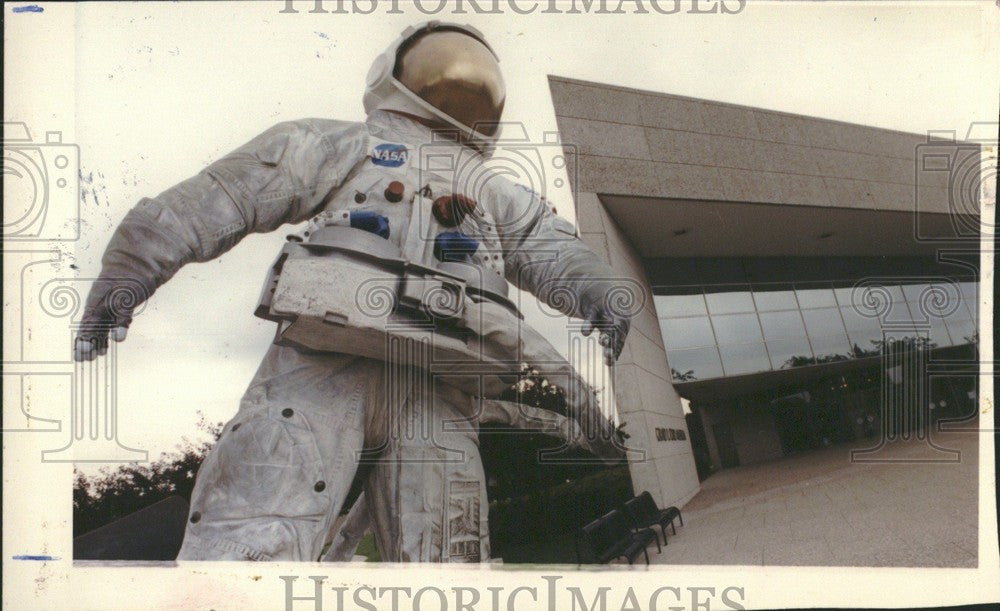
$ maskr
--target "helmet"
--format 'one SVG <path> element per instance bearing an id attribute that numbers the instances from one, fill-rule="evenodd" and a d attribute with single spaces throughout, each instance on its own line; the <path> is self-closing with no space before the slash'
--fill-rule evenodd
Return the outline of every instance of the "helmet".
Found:
<path id="1" fill-rule="evenodd" d="M 499 135 L 501 116 L 505 99 L 505 85 L 499 69 L 499 60 L 480 32 L 471 26 L 429 21 L 406 29 L 373 63 L 368 74 L 364 99 L 365 112 L 378 109 L 395 110 L 449 125 L 458 131 L 461 141 L 488 157 Z"/>

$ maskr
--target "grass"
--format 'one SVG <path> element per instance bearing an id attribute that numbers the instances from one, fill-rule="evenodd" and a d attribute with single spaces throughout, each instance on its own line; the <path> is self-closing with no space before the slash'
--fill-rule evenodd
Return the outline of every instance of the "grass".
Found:
<path id="1" fill-rule="evenodd" d="M 375 543 L 373 533 L 369 532 L 361 540 L 355 553 L 357 555 L 361 555 L 366 557 L 366 562 L 381 562 L 381 557 Z"/>

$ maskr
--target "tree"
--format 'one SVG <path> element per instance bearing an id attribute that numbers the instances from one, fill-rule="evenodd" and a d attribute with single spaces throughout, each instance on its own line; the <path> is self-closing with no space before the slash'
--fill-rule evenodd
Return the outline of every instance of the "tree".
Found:
<path id="1" fill-rule="evenodd" d="M 551 383 L 528 365 L 523 364 L 520 379 L 501 393 L 499 398 L 506 401 L 510 401 L 555 412 L 561 415 L 567 415 L 566 392 L 560 387 Z"/>
<path id="2" fill-rule="evenodd" d="M 676 382 L 684 382 L 693 381 L 698 379 L 694 374 L 694 370 L 688 370 L 684 372 L 681 372 L 676 369 L 671 368 L 671 373 L 672 379 Z"/>
<path id="3" fill-rule="evenodd" d="M 566 390 L 544 378 L 538 371 L 527 364 L 523 364 L 519 380 L 506 389 L 500 394 L 499 399 L 513 402 L 554 412 L 564 416 L 569 416 L 566 397 Z M 625 422 L 616 425 L 610 417 L 605 425 L 618 437 L 619 443 L 623 445 L 625 439 L 629 438 L 628 434 L 624 432 Z M 588 386 L 589 391 L 596 397 L 600 391 Z"/>
<path id="4" fill-rule="evenodd" d="M 113 470 L 102 469 L 99 475 L 91 477 L 75 470 L 73 497 L 74 514 L 73 529 L 75 537 L 112 522 L 171 496 L 178 495 L 190 501 L 197 472 L 208 451 L 221 434 L 223 423 L 210 423 L 199 413 L 198 429 L 206 437 L 197 442 L 184 437 L 174 453 L 163 453 L 158 461 L 146 465 L 131 463 L 122 465 Z M 503 392 L 500 398 L 567 415 L 566 393 L 562 388 L 551 383 L 530 367 L 524 366 L 521 379 Z M 622 429 L 624 423 L 617 426 L 609 419 L 607 425 L 615 430 L 622 445 L 628 436 Z M 360 482 L 356 482 L 345 506 L 345 512 L 360 490 Z M 597 390 L 590 389 L 596 396 Z"/>
<path id="5" fill-rule="evenodd" d="M 900 354 L 913 351 L 929 350 L 937 347 L 937 344 L 926 337 L 922 336 L 904 336 L 904 337 L 881 339 L 883 340 L 873 340 L 873 344 L 878 348 L 880 354 Z"/>
<path id="6" fill-rule="evenodd" d="M 75 537 L 107 524 L 171 496 L 178 495 L 190 501 L 197 471 L 208 451 L 221 434 L 223 423 L 210 424 L 200 412 L 197 428 L 210 438 L 196 442 L 184 437 L 174 453 L 163 453 L 158 461 L 146 465 L 131 463 L 122 465 L 113 470 L 103 468 L 99 476 L 88 476 L 78 471 L 74 471 L 73 510 L 74 514 L 73 531 Z"/>

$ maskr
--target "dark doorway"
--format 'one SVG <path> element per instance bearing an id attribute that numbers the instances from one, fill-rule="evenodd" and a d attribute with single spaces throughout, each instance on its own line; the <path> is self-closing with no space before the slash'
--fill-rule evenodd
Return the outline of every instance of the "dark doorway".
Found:
<path id="1" fill-rule="evenodd" d="M 843 375 L 823 381 L 812 390 L 809 405 L 815 444 L 818 448 L 836 443 L 853 440 L 852 426 L 850 418 L 851 405 L 850 388 L 847 380 Z"/>
<path id="2" fill-rule="evenodd" d="M 691 408 L 692 412 L 687 414 L 685 418 L 687 425 L 699 481 L 703 481 L 712 473 L 713 468 L 701 416 L 698 412 L 698 407 L 692 404 Z"/>
<path id="3" fill-rule="evenodd" d="M 808 449 L 812 446 L 812 436 L 810 431 L 808 415 L 808 402 L 802 394 L 797 394 L 776 399 L 771 402 L 772 413 L 784 454 L 788 455 Z"/>
<path id="4" fill-rule="evenodd" d="M 722 422 L 711 425 L 716 442 L 720 458 L 722 468 L 729 468 L 739 466 L 740 463 L 733 435 L 731 424 L 727 422 Z"/>

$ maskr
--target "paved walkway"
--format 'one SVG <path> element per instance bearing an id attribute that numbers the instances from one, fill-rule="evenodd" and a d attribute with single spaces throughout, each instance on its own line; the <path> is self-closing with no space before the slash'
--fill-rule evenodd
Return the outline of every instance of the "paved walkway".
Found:
<path id="1" fill-rule="evenodd" d="M 722 471 L 702 482 L 702 489 L 683 510 L 684 524 L 659 555 L 650 547 L 651 564 L 796 565 L 809 566 L 880 566 L 973 567 L 977 565 L 978 481 L 978 439 L 975 433 L 938 433 L 933 436 L 938 445 L 961 451 L 960 462 L 948 464 L 903 462 L 887 464 L 851 463 L 850 450 L 860 444 L 841 445 L 777 461 Z M 928 455 L 926 446 L 896 444 L 887 447 L 879 457 L 906 460 Z"/>

